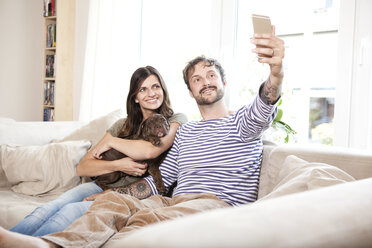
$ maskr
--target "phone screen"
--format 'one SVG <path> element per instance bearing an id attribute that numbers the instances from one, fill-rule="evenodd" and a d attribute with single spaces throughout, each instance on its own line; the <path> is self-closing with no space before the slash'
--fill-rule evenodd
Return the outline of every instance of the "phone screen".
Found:
<path id="1" fill-rule="evenodd" d="M 270 17 L 261 15 L 258 15 L 252 14 L 252 19 L 254 31 L 254 33 L 270 33 L 272 32 L 271 23 Z"/>

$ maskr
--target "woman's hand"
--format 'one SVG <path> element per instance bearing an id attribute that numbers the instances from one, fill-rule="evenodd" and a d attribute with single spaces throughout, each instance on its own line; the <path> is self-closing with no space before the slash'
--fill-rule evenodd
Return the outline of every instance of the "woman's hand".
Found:
<path id="1" fill-rule="evenodd" d="M 102 158 L 101 154 L 112 148 L 111 146 L 111 142 L 113 138 L 113 137 L 108 131 L 105 135 L 98 143 L 94 148 L 92 151 L 92 154 L 94 158 L 98 159 L 102 159 Z"/>
<path id="2" fill-rule="evenodd" d="M 130 157 L 126 157 L 115 161 L 117 167 L 117 171 L 121 171 L 127 174 L 134 176 L 141 176 L 146 172 L 147 168 L 147 164 L 145 163 L 140 163 L 135 161 L 131 158 Z"/>
<path id="3" fill-rule="evenodd" d="M 93 201 L 99 196 L 108 192 L 113 191 L 110 189 L 108 189 L 104 191 L 99 193 L 93 194 L 83 199 L 83 201 Z"/>

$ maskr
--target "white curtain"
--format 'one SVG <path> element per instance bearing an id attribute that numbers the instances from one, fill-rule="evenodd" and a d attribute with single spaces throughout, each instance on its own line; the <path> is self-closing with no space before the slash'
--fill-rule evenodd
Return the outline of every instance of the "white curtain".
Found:
<path id="1" fill-rule="evenodd" d="M 80 108 L 79 115 L 79 120 L 90 120 L 106 114 L 119 108 L 125 110 L 125 103 L 129 85 L 130 77 L 134 70 L 138 67 L 140 58 L 141 10 L 141 1 L 105 0 L 90 0 L 89 7 L 88 25 L 84 66 L 82 79 Z"/>
<path id="2" fill-rule="evenodd" d="M 222 44 L 226 49 L 226 40 L 227 35 L 223 35 L 223 25 L 222 16 L 226 14 L 222 7 L 222 0 L 216 0 L 201 1 L 197 0 L 180 1 L 168 0 L 144 0 L 140 1 L 106 0 L 90 0 L 86 49 L 82 81 L 79 114 L 79 120 L 90 120 L 118 108 L 125 109 L 125 103 L 131 75 L 139 66 L 151 65 L 158 69 L 164 78 L 168 88 L 174 112 L 183 112 L 191 118 L 199 118 L 199 112 L 194 102 L 190 97 L 182 78 L 182 71 L 188 60 L 202 54 L 216 58 L 223 62 L 221 58 L 228 58 L 227 54 L 234 49 L 228 49 L 222 53 L 221 48 Z"/>

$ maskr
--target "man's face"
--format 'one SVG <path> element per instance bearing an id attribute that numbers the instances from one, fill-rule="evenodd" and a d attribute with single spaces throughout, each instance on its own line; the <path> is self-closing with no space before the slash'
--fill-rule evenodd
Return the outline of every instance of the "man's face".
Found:
<path id="1" fill-rule="evenodd" d="M 222 99 L 224 95 L 224 91 L 226 83 L 222 80 L 220 75 L 217 69 L 213 66 L 207 66 L 203 61 L 195 65 L 194 70 L 189 76 L 190 88 L 190 94 L 196 101 L 198 105 L 209 105 L 214 103 Z"/>

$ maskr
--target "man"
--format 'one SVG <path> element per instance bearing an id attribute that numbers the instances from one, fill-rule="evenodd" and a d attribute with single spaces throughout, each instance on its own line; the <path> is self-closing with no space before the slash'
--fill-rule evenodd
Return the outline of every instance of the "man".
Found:
<path id="1" fill-rule="evenodd" d="M 117 239 L 131 231 L 145 225 L 189 214 L 212 209 L 238 205 L 255 201 L 257 197 L 260 168 L 262 156 L 262 142 L 261 137 L 264 130 L 269 127 L 276 113 L 276 103 L 280 96 L 283 75 L 282 62 L 284 55 L 284 42 L 274 35 L 266 34 L 256 34 L 252 40 L 256 47 L 253 51 L 259 55 L 259 62 L 269 64 L 270 68 L 270 77 L 261 85 L 259 94 L 251 104 L 244 106 L 234 113 L 230 114 L 224 102 L 224 91 L 227 83 L 223 69 L 216 60 L 199 57 L 189 62 L 184 71 L 184 79 L 190 94 L 196 101 L 202 117 L 202 121 L 193 121 L 181 126 L 177 133 L 174 144 L 160 168 L 165 186 L 169 189 L 172 184 L 177 181 L 177 186 L 174 190 L 173 197 L 169 198 L 158 195 L 152 178 L 148 177 L 123 188 L 116 188 L 97 198 L 87 213 L 62 232 L 44 236 L 40 239 L 0 230 L 0 246 L 6 247 L 10 244 L 17 242 L 17 247 L 30 247 L 34 245 L 38 247 L 84 247 L 88 244 L 92 247 L 98 247 L 105 243 L 114 235 L 113 239 Z"/>

